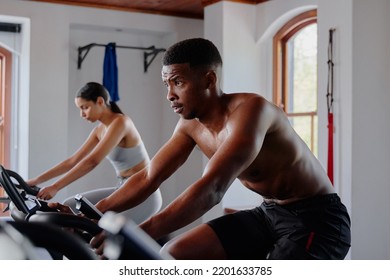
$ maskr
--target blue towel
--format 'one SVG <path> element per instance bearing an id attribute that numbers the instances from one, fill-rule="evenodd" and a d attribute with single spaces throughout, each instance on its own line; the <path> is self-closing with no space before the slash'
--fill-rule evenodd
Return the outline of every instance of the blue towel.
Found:
<path id="1" fill-rule="evenodd" d="M 110 43 L 106 45 L 105 49 L 105 53 L 103 71 L 103 84 L 105 88 L 109 91 L 111 101 L 117 102 L 120 98 L 119 99 L 118 86 L 118 74 L 116 56 L 116 44 L 114 43 Z"/>

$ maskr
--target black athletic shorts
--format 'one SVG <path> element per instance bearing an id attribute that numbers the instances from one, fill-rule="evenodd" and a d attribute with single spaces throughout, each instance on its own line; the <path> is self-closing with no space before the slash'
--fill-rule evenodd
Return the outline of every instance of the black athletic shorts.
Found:
<path id="1" fill-rule="evenodd" d="M 350 218 L 345 207 L 337 194 L 328 194 L 307 199 L 281 206 L 273 203 L 269 204 L 263 202 L 261 206 L 250 210 L 246 210 L 223 216 L 208 222 L 219 238 L 229 259 L 344 259 L 349 250 L 351 238 L 350 231 Z"/>

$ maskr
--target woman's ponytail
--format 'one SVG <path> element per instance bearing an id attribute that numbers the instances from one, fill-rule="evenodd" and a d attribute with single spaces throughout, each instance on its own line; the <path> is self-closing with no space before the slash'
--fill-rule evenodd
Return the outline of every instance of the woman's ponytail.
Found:
<path id="1" fill-rule="evenodd" d="M 109 101 L 109 104 L 112 112 L 117 113 L 123 114 L 122 110 L 119 107 L 116 103 L 117 102 L 111 101 Z"/>

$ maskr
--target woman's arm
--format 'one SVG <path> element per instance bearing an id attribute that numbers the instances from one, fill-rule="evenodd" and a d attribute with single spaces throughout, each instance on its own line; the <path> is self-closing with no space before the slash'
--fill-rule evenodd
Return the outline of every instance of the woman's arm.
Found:
<path id="1" fill-rule="evenodd" d="M 63 161 L 36 177 L 32 179 L 27 180 L 26 183 L 31 186 L 40 184 L 66 173 L 74 167 L 78 162 L 89 154 L 97 144 L 98 140 L 96 136 L 96 132 L 97 128 L 95 128 L 90 134 L 89 136 L 82 146 L 70 157 Z"/>
<path id="2" fill-rule="evenodd" d="M 124 137 L 126 133 L 127 129 L 127 122 L 128 120 L 124 117 L 117 117 L 107 128 L 107 130 L 102 139 L 98 140 L 98 135 L 97 137 L 98 129 L 95 133 L 95 137 L 96 141 L 92 147 L 92 150 L 75 165 L 62 177 L 50 186 L 44 189 L 39 192 L 38 197 L 45 199 L 49 199 L 53 197 L 57 192 L 76 180 L 87 174 L 97 166 Z"/>

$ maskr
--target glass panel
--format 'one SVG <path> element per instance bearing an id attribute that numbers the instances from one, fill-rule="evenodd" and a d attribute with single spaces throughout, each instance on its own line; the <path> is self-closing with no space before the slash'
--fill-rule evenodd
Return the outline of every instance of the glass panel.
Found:
<path id="1" fill-rule="evenodd" d="M 294 129 L 297 133 L 307 145 L 310 148 L 314 155 L 318 156 L 318 143 L 317 139 L 318 131 L 318 119 L 317 115 L 307 115 L 305 116 L 295 116 L 293 117 L 289 116 L 290 123 L 291 123 Z"/>
<path id="2" fill-rule="evenodd" d="M 288 106 L 287 112 L 312 112 L 317 111 L 317 24 L 311 24 L 297 32 L 288 42 L 288 47 L 290 56 L 289 61 L 289 86 Z"/>

